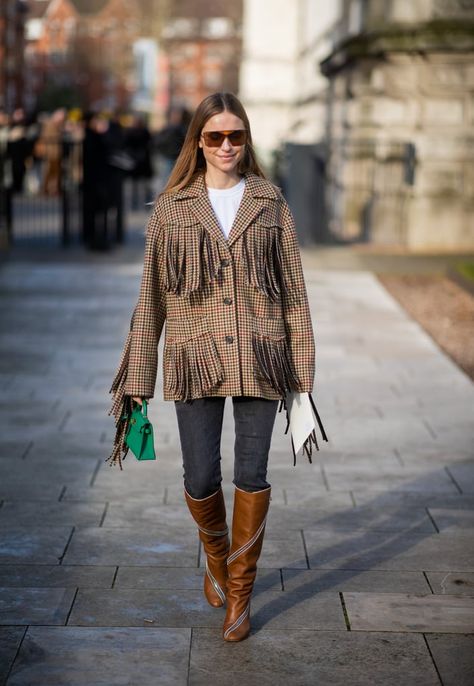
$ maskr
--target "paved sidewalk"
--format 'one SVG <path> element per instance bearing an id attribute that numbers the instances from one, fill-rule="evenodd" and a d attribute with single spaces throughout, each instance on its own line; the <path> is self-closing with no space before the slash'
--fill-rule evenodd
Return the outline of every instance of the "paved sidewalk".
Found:
<path id="1" fill-rule="evenodd" d="M 129 454 L 122 473 L 105 464 L 113 434 L 108 392 L 138 292 L 141 264 L 104 258 L 78 264 L 9 262 L 0 267 L 0 380 L 2 385 L 0 451 L 0 683 L 16 686 L 216 685 L 427 686 L 466 686 L 474 684 L 474 469 L 473 384 L 402 310 L 368 271 L 306 271 L 317 336 L 317 403 L 330 438 L 311 466 L 302 457 L 294 468 L 283 415 L 279 414 L 273 437 L 270 473 L 273 497 L 252 607 L 253 634 L 243 644 L 225 644 L 219 635 L 224 611 L 210 608 L 202 596 L 202 562 L 195 528 L 183 503 L 177 427 L 172 404 L 161 401 L 161 373 L 150 412 L 155 426 L 158 462 L 140 464 Z M 231 403 L 227 402 L 222 446 L 227 503 L 231 511 L 232 435 Z"/>

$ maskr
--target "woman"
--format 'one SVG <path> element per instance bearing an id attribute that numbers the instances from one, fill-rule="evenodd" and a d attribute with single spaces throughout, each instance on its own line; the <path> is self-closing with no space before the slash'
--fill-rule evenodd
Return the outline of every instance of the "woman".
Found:
<path id="1" fill-rule="evenodd" d="M 111 391 L 115 394 L 112 409 L 117 421 L 117 436 L 110 462 L 121 464 L 128 418 L 134 402 L 153 397 L 157 370 L 157 345 L 166 319 L 163 367 L 165 400 L 175 401 L 184 469 L 185 500 L 196 523 L 207 556 L 204 590 L 208 602 L 216 608 L 226 603 L 223 639 L 237 642 L 248 636 L 250 600 L 263 539 L 271 488 L 266 479 L 268 455 L 278 402 L 292 392 L 311 393 L 314 374 L 314 338 L 293 219 L 281 192 L 265 178 L 254 153 L 248 118 L 240 101 L 231 93 L 217 93 L 204 98 L 192 118 L 185 141 L 165 189 L 157 201 L 147 228 L 144 269 L 138 303 L 132 317 L 131 328 Z M 236 432 L 233 482 L 235 486 L 231 544 L 228 535 L 225 506 L 221 488 L 220 443 L 225 397 L 232 396 Z M 305 445 L 309 454 L 314 432 Z"/>

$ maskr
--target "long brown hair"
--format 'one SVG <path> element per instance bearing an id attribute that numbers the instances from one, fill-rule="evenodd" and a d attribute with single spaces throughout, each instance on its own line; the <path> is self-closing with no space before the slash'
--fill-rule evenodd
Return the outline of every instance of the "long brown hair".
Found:
<path id="1" fill-rule="evenodd" d="M 171 173 L 163 193 L 174 193 L 189 184 L 197 175 L 206 170 L 206 162 L 202 150 L 198 145 L 199 138 L 202 130 L 206 123 L 212 116 L 227 111 L 240 118 L 244 123 L 245 129 L 249 132 L 243 156 L 239 163 L 238 170 L 240 174 L 252 172 L 261 177 L 266 178 L 258 162 L 252 141 L 249 119 L 241 102 L 235 95 L 229 92 L 217 92 L 206 97 L 198 106 L 190 122 L 182 148 Z"/>

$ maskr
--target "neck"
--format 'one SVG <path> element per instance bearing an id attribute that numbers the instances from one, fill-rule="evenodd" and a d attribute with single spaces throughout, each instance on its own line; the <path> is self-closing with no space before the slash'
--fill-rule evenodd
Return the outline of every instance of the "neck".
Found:
<path id="1" fill-rule="evenodd" d="M 207 169 L 205 173 L 205 182 L 207 187 L 217 189 L 225 189 L 233 187 L 241 180 L 242 176 L 237 171 L 227 174 L 214 169 Z"/>

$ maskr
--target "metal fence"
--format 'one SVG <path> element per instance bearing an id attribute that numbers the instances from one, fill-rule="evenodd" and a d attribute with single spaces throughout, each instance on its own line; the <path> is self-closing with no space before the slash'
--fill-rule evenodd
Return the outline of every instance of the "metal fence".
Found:
<path id="1" fill-rule="evenodd" d="M 85 244 L 90 238 L 90 228 L 93 223 L 96 234 L 100 234 L 102 244 L 124 241 L 125 215 L 150 200 L 149 186 L 137 179 L 128 179 L 125 171 L 106 162 L 104 175 L 98 181 L 95 175 L 86 184 L 83 140 L 64 138 L 60 140 L 42 140 L 30 143 L 24 139 L 21 147 L 0 142 L 0 240 L 3 248 L 13 245 L 44 245 L 67 246 L 73 244 Z"/>
<path id="2" fill-rule="evenodd" d="M 3 146 L 0 150 L 0 208 L 2 222 L 10 245 L 26 242 L 48 242 L 66 245 L 81 240 L 82 228 L 82 141 L 77 141 L 64 139 L 38 142 L 30 144 L 26 139 L 21 146 Z"/>

